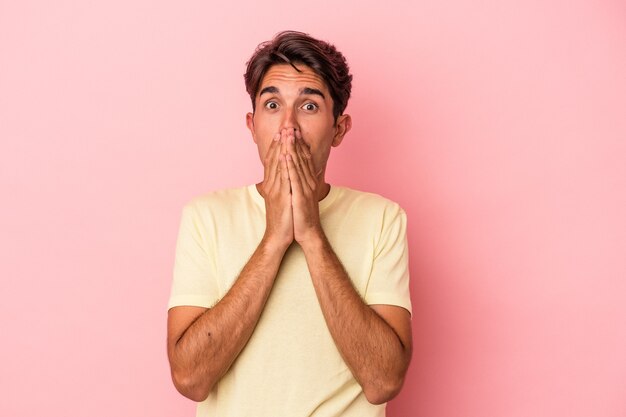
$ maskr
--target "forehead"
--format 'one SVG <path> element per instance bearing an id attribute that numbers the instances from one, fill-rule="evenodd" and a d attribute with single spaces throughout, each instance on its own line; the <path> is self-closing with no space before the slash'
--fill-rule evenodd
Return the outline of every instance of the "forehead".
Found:
<path id="1" fill-rule="evenodd" d="M 325 81 L 309 67 L 303 64 L 294 63 L 301 72 L 296 71 L 290 64 L 277 64 L 270 67 L 265 74 L 257 91 L 262 91 L 265 87 L 272 86 L 278 87 L 282 92 L 281 86 L 285 88 L 291 85 L 297 88 L 306 87 L 319 89 L 323 91 L 327 91 L 327 87 Z"/>

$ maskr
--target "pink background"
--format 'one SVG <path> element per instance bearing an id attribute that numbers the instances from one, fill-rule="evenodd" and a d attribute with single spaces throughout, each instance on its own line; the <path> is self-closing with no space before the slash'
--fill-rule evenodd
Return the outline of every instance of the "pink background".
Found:
<path id="1" fill-rule="evenodd" d="M 284 28 L 299 29 L 333 42 L 347 55 L 354 75 L 354 95 L 348 107 L 355 127 L 331 157 L 329 179 L 334 183 L 377 192 L 401 203 L 409 215 L 415 352 L 403 393 L 389 405 L 389 416 L 468 417 L 515 416 L 624 417 L 626 412 L 626 8 L 621 1 L 451 1 L 447 2 L 347 1 L 218 3 L 146 1 L 1 1 L 0 5 L 0 240 L 1 416 L 193 416 L 193 403 L 178 395 L 170 382 L 165 352 L 165 318 L 180 210 L 191 197 L 210 190 L 256 182 L 263 171 L 243 119 L 250 106 L 243 84 L 244 65 L 256 45 Z"/>

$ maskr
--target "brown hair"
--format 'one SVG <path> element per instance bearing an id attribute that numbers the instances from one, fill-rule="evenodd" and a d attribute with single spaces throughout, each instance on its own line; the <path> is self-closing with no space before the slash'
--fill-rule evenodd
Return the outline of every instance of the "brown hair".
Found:
<path id="1" fill-rule="evenodd" d="M 264 42 L 258 45 L 253 55 L 247 63 L 247 69 L 244 75 L 246 89 L 252 101 L 253 111 L 255 110 L 255 98 L 264 76 L 271 66 L 278 64 L 289 64 L 300 72 L 295 64 L 300 63 L 309 67 L 326 82 L 333 101 L 333 114 L 336 122 L 338 116 L 342 114 L 346 107 L 351 91 L 351 83 L 352 79 L 346 59 L 332 44 L 311 37 L 307 34 L 295 31 L 284 31 L 277 34 L 272 40 Z"/>

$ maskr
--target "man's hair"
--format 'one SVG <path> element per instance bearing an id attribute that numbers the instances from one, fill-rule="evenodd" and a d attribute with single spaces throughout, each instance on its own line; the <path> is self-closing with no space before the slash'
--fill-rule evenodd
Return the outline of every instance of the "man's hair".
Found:
<path id="1" fill-rule="evenodd" d="M 247 69 L 244 75 L 246 89 L 252 101 L 253 111 L 255 111 L 255 99 L 263 78 L 271 66 L 279 64 L 289 64 L 300 73 L 301 71 L 295 64 L 303 64 L 309 67 L 325 81 L 333 101 L 333 115 L 336 121 L 338 116 L 342 114 L 346 107 L 350 96 L 352 76 L 349 72 L 349 68 L 345 57 L 330 43 L 313 38 L 307 34 L 295 31 L 284 31 L 277 34 L 272 40 L 264 42 L 258 45 L 253 55 L 247 63 Z"/>

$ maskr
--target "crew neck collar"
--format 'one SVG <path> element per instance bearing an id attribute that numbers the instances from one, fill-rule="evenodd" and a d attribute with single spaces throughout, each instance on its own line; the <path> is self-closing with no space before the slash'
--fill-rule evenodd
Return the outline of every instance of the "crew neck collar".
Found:
<path id="1" fill-rule="evenodd" d="M 329 207 L 336 198 L 340 192 L 340 187 L 330 185 L 330 189 L 328 193 L 319 203 L 319 209 L 321 214 L 327 207 Z M 260 194 L 255 184 L 248 185 L 248 192 L 258 205 L 265 209 L 265 203 L 263 198 Z"/>

